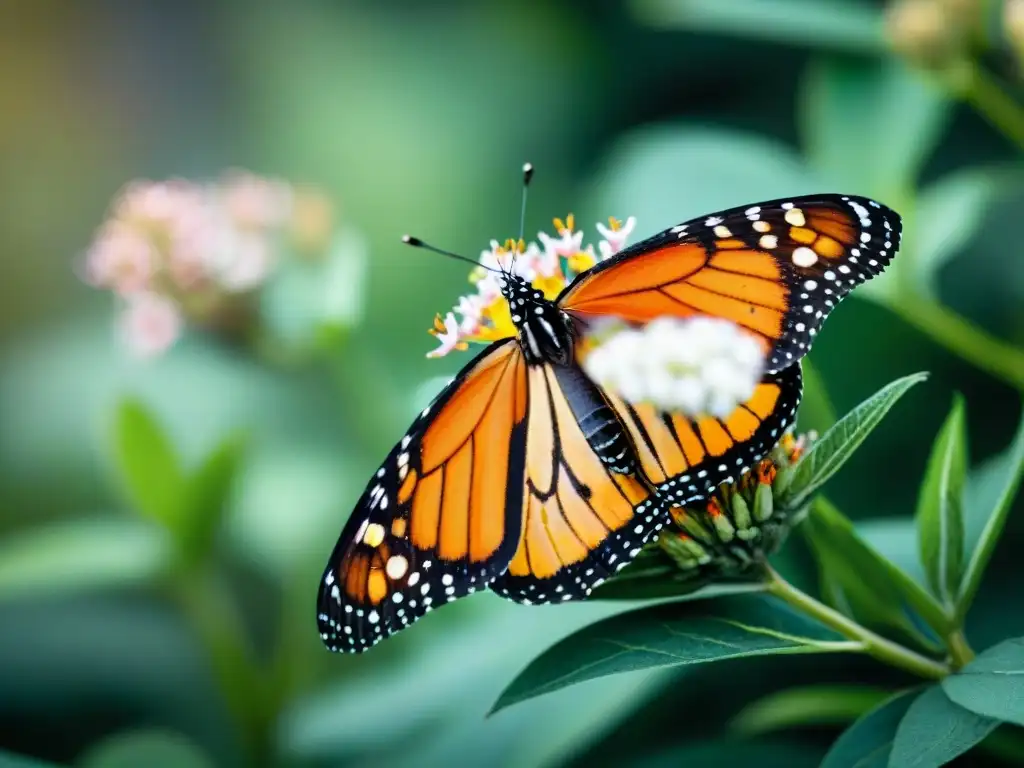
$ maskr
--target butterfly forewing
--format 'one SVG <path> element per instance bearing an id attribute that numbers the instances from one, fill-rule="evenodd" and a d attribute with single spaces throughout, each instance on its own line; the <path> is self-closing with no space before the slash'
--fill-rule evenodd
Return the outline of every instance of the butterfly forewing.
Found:
<path id="1" fill-rule="evenodd" d="M 636 244 L 579 276 L 559 297 L 558 305 L 583 322 L 608 315 L 639 324 L 661 316 L 715 315 L 740 325 L 760 339 L 768 357 L 768 371 L 778 371 L 803 357 L 828 314 L 855 286 L 883 271 L 900 247 L 901 221 L 899 215 L 879 202 L 860 197 L 825 194 L 778 200 L 732 209 L 686 222 Z"/>
<path id="2" fill-rule="evenodd" d="M 341 535 L 322 578 L 318 602 L 318 622 L 323 642 L 333 651 L 362 651 L 407 625 L 433 608 L 483 587 L 506 568 L 515 551 L 521 530 L 524 489 L 523 478 L 526 441 L 527 386 L 526 367 L 518 346 L 512 339 L 494 343 L 465 369 L 418 418 L 389 455 L 363 493 Z"/>

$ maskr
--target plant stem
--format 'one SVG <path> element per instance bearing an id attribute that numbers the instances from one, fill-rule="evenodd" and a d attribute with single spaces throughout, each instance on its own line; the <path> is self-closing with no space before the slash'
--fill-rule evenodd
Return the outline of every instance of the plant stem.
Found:
<path id="1" fill-rule="evenodd" d="M 974 62 L 969 62 L 963 75 L 961 95 L 963 99 L 977 110 L 980 114 L 1009 139 L 1024 149 L 1024 110 L 981 66 Z"/>
<path id="2" fill-rule="evenodd" d="M 770 565 L 764 564 L 768 578 L 767 591 L 804 613 L 814 618 L 848 638 L 862 643 L 865 652 L 880 661 L 924 678 L 934 680 L 941 679 L 949 674 L 950 669 L 947 665 L 921 655 L 916 652 L 877 634 L 800 590 L 785 580 Z"/>
<path id="3" fill-rule="evenodd" d="M 974 659 L 975 655 L 973 650 L 968 643 L 962 629 L 958 629 L 949 635 L 946 640 L 954 668 L 959 669 L 969 663 Z"/>
<path id="4" fill-rule="evenodd" d="M 933 300 L 913 293 L 904 292 L 897 301 L 890 303 L 891 308 L 910 324 L 972 364 L 1021 391 L 1024 391 L 1024 351 L 991 336 L 975 325 Z"/>

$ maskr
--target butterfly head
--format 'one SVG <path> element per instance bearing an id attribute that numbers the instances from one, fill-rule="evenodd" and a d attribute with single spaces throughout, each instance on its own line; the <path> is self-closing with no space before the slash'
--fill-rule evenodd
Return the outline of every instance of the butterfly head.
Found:
<path id="1" fill-rule="evenodd" d="M 509 271 L 503 271 L 498 280 L 504 298 L 508 302 L 511 318 L 517 329 L 519 341 L 528 362 L 565 364 L 572 360 L 574 332 L 571 320 L 555 303 L 545 298 L 542 292 L 524 278 Z"/>

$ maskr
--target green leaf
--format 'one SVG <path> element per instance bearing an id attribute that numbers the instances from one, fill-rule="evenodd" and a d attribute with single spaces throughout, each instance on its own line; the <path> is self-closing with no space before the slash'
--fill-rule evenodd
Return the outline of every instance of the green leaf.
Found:
<path id="1" fill-rule="evenodd" d="M 246 440 L 241 436 L 233 436 L 222 442 L 203 462 L 186 481 L 182 506 L 182 533 L 186 550 L 196 556 L 208 551 L 226 510 L 228 501 L 246 446 Z"/>
<path id="2" fill-rule="evenodd" d="M 57 768 L 57 764 L 43 761 L 35 758 L 17 754 L 0 749 L 0 768 Z"/>
<path id="3" fill-rule="evenodd" d="M 909 262 L 916 275 L 915 285 L 933 296 L 937 295 L 937 278 L 939 270 L 964 247 L 981 224 L 1002 184 L 1000 177 L 990 169 L 972 169 L 949 174 L 920 193 L 913 218 L 912 258 Z"/>
<path id="4" fill-rule="evenodd" d="M 821 764 L 821 768 L 885 768 L 888 764 L 898 726 L 918 694 L 918 689 L 896 694 L 872 709 L 841 734 L 834 743 Z"/>
<path id="5" fill-rule="evenodd" d="M 958 592 L 963 571 L 964 531 L 963 512 L 963 496 L 967 467 L 967 437 L 963 399 L 958 395 L 950 412 L 934 444 L 919 496 L 916 517 L 921 547 L 921 558 L 933 592 L 951 612 Z"/>
<path id="6" fill-rule="evenodd" d="M 925 589 L 894 564 L 884 558 L 860 538 L 849 520 L 824 498 L 817 498 L 804 524 L 810 542 L 817 555 L 822 572 L 838 584 L 854 618 L 870 624 L 897 628 L 927 649 L 932 645 L 909 618 L 907 607 L 913 608 L 937 633 L 944 634 L 949 622 L 940 606 Z"/>
<path id="7" fill-rule="evenodd" d="M 786 689 L 769 694 L 747 706 L 731 721 L 731 728 L 747 738 L 793 727 L 842 724 L 855 720 L 890 695 L 885 690 L 863 686 L 842 686 L 814 685 Z"/>
<path id="8" fill-rule="evenodd" d="M 842 466 L 893 406 L 909 389 L 927 378 L 927 373 L 916 373 L 891 382 L 844 416 L 815 443 L 795 468 L 793 479 L 787 493 L 786 504 L 792 508 L 798 508 L 805 504 L 816 491 Z"/>
<path id="9" fill-rule="evenodd" d="M 173 554 L 168 536 L 160 528 L 134 520 L 100 519 L 61 522 L 7 536 L 0 545 L 0 599 L 30 595 L 51 594 L 65 595 L 84 590 L 131 586 L 149 583 L 169 568 Z"/>
<path id="10" fill-rule="evenodd" d="M 898 726 L 889 764 L 893 768 L 937 768 L 965 753 L 985 738 L 999 724 L 997 720 L 977 715 L 950 700 L 938 684 L 930 687 L 914 700 Z"/>
<path id="11" fill-rule="evenodd" d="M 986 516 L 986 522 L 972 550 L 959 591 L 957 611 L 959 618 L 965 616 L 978 590 L 986 568 L 1001 535 L 1024 473 L 1024 415 L 1023 413 L 1016 435 L 1007 451 L 988 467 L 983 480 L 975 474 L 975 483 L 968 482 L 968 518 Z M 980 514 L 969 514 L 976 508 Z"/>
<path id="12" fill-rule="evenodd" d="M 828 58 L 811 69 L 804 93 L 803 130 L 807 155 L 811 164 L 838 188 L 886 198 L 914 188 L 920 170 L 940 138 L 950 116 L 951 101 L 940 87 L 898 59 L 888 57 L 881 59 Z M 829 13 L 833 8 L 822 5 L 822 13 Z"/>
<path id="13" fill-rule="evenodd" d="M 129 398 L 120 403 L 117 413 L 115 433 L 115 453 L 123 483 L 136 510 L 172 530 L 176 529 L 179 523 L 179 505 L 183 483 L 183 474 L 171 443 L 150 411 L 139 401 Z"/>
<path id="14" fill-rule="evenodd" d="M 202 752 L 199 747 L 181 735 L 157 730 L 145 730 L 118 734 L 89 749 L 79 763 L 82 768 L 137 768 L 142 765 L 151 768 L 211 768 L 214 764 L 211 758 Z"/>
<path id="15" fill-rule="evenodd" d="M 816 0 L 634 0 L 633 11 L 640 20 L 655 26 L 725 34 L 833 50 L 839 49 L 860 53 L 882 52 L 884 48 L 883 23 L 878 9 L 866 4 L 849 0 L 833 0 L 826 5 Z"/>
<path id="16" fill-rule="evenodd" d="M 627 612 L 599 622 L 576 632 L 550 648 L 528 665 L 500 696 L 492 711 L 497 711 L 516 703 L 591 679 L 628 671 L 703 663 L 759 655 L 851 651 L 860 650 L 860 644 L 847 641 L 819 623 L 793 611 L 784 604 L 770 598 L 749 596 L 723 601 L 675 602 Z"/>
<path id="17" fill-rule="evenodd" d="M 1024 726 L 1024 638 L 1014 638 L 1003 642 L 983 652 L 973 661 L 958 672 L 942 680 L 942 688 L 952 701 L 976 714 Z"/>
<path id="18" fill-rule="evenodd" d="M 827 392 L 823 378 L 815 365 L 810 360 L 806 359 L 802 362 L 803 386 L 803 394 L 800 405 L 797 429 L 801 432 L 815 431 L 819 434 L 823 434 L 835 424 L 837 417 L 834 407 Z"/>
<path id="19" fill-rule="evenodd" d="M 791 147 L 763 136 L 733 130 L 686 127 L 668 125 L 635 130 L 616 143 L 597 179 L 596 197 L 590 205 L 596 211 L 635 215 L 643 232 L 652 233 L 711 211 L 745 204 L 751 200 L 765 200 L 788 195 L 809 194 L 819 191 L 824 183 L 810 173 L 804 161 Z M 694 185 L 687 180 L 695 178 L 704 180 L 701 185 Z"/>
<path id="20" fill-rule="evenodd" d="M 693 600 L 762 591 L 765 585 L 755 582 L 721 582 L 708 584 L 707 579 L 696 574 L 683 571 L 658 546 L 644 549 L 626 568 L 594 590 L 589 599 L 614 600 L 631 600 L 669 598 Z"/>

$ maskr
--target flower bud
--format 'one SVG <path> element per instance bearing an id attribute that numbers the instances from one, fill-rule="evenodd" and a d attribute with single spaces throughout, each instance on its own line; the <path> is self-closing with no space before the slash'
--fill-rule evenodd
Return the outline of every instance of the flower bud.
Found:
<path id="1" fill-rule="evenodd" d="M 930 68 L 937 68 L 949 62 L 959 50 L 965 37 L 963 27 L 956 23 L 953 12 L 938 0 L 895 0 L 886 11 L 886 34 L 891 46 L 895 51 L 916 64 Z"/>

